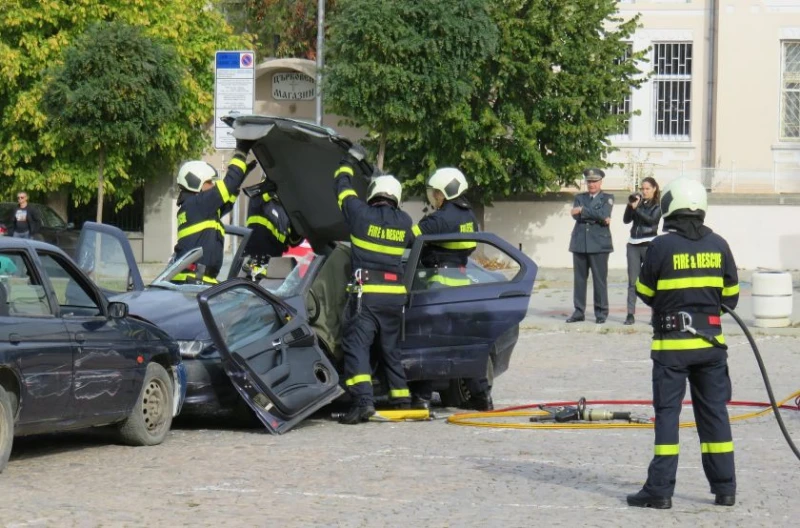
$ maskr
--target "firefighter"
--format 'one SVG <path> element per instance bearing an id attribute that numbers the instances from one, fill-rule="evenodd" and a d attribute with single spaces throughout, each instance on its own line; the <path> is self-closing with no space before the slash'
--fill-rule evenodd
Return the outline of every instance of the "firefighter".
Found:
<path id="1" fill-rule="evenodd" d="M 253 231 L 244 252 L 250 256 L 258 267 L 266 266 L 271 257 L 280 257 L 290 247 L 297 246 L 303 240 L 293 230 L 289 217 L 276 192 L 277 188 L 273 182 L 264 176 L 260 185 L 259 194 L 252 196 L 248 206 L 248 214 L 245 225 Z"/>
<path id="2" fill-rule="evenodd" d="M 402 256 L 410 238 L 412 221 L 408 214 L 399 209 L 402 189 L 398 180 L 390 175 L 377 176 L 370 184 L 366 203 L 358 197 L 352 186 L 353 166 L 357 160 L 345 159 L 335 174 L 335 191 L 350 232 L 353 277 L 342 326 L 342 347 L 344 354 L 345 384 L 353 400 L 350 410 L 340 419 L 340 423 L 355 424 L 368 420 L 375 412 L 373 397 L 370 349 L 374 341 L 378 338 L 389 389 L 390 402 L 396 407 L 407 408 L 410 404 L 410 395 L 397 344 L 407 292 L 402 279 Z"/>
<path id="3" fill-rule="evenodd" d="M 434 211 L 412 227 L 413 236 L 458 233 L 473 233 L 479 231 L 478 224 L 471 205 L 464 195 L 468 188 L 468 183 L 463 173 L 457 168 L 447 167 L 437 169 L 427 182 L 426 189 L 427 198 Z M 431 288 L 442 287 L 464 286 L 472 284 L 466 273 L 468 258 L 478 245 L 471 241 L 451 241 L 449 242 L 432 242 L 424 246 L 420 259 L 423 266 L 435 271 L 428 279 Z M 465 407 L 483 411 L 492 410 L 491 389 L 487 377 L 466 380 L 471 397 Z M 432 393 L 431 384 L 424 382 L 414 383 L 414 400 L 424 402 L 430 400 Z"/>
<path id="4" fill-rule="evenodd" d="M 733 445 L 726 403 L 731 397 L 731 382 L 728 374 L 726 346 L 720 323 L 721 304 L 735 309 L 739 294 L 737 269 L 727 242 L 704 224 L 707 202 L 706 189 L 699 182 L 681 177 L 666 186 L 661 201 L 666 234 L 656 237 L 646 255 L 636 286 L 637 295 L 653 309 L 653 339 L 651 347 L 653 395 L 655 414 L 655 448 L 645 485 L 638 493 L 626 497 L 630 506 L 668 509 L 672 504 L 679 454 L 679 417 L 688 379 L 700 443 L 703 468 L 717 505 L 734 506 L 736 488 Z"/>
<path id="5" fill-rule="evenodd" d="M 204 161 L 191 161 L 183 164 L 179 171 L 177 181 L 180 191 L 177 202 L 179 207 L 177 243 L 174 249 L 174 258 L 177 259 L 192 249 L 199 247 L 203 248 L 203 254 L 194 268 L 185 270 L 173 277 L 172 282 L 179 283 L 196 283 L 215 284 L 223 261 L 224 228 L 220 217 L 232 209 L 242 183 L 246 176 L 256 165 L 255 160 L 246 166 L 245 161 L 253 141 L 237 140 L 236 151 L 223 180 L 214 180 L 218 176 L 215 167 Z"/>

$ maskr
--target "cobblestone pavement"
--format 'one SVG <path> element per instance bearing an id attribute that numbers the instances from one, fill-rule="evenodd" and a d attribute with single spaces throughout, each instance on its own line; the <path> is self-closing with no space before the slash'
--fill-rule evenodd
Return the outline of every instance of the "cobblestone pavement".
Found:
<path id="1" fill-rule="evenodd" d="M 439 421 L 424 423 L 374 423 L 344 427 L 318 416 L 286 435 L 275 437 L 253 430 L 193 424 L 175 429 L 161 447 L 133 448 L 110 444 L 103 434 L 78 433 L 18 439 L 7 470 L 0 477 L 0 525 L 11 527 L 36 526 L 80 527 L 153 526 L 570 526 L 797 526 L 800 490 L 798 463 L 782 438 L 773 417 L 767 416 L 734 425 L 739 487 L 735 508 L 714 507 L 700 464 L 698 440 L 694 429 L 683 430 L 677 490 L 672 511 L 629 509 L 623 499 L 642 485 L 652 450 L 652 430 L 546 431 L 459 427 Z M 580 332 L 523 330 L 510 369 L 495 384 L 495 403 L 505 406 L 557 400 L 651 398 L 647 335 L 592 331 L 588 327 Z M 800 338 L 779 335 L 757 338 L 779 399 L 799 389 Z M 753 357 L 743 336 L 729 338 L 734 400 L 767 400 Z M 786 425 L 800 442 L 800 413 L 784 412 Z M 650 415 L 648 407 L 626 407 Z M 683 418 L 692 419 L 689 407 Z"/>

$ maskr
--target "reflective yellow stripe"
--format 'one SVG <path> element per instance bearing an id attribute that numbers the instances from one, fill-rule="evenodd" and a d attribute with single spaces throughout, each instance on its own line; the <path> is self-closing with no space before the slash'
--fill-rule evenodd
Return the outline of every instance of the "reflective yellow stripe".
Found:
<path id="1" fill-rule="evenodd" d="M 362 286 L 362 293 L 373 293 L 396 294 L 406 294 L 407 291 L 404 285 L 397 285 L 375 284 L 366 284 Z"/>
<path id="2" fill-rule="evenodd" d="M 672 351 L 689 350 L 711 348 L 716 346 L 701 338 L 691 338 L 689 339 L 653 339 L 651 347 L 651 351 Z M 723 335 L 719 335 L 714 337 L 722 344 L 725 344 L 725 339 Z"/>
<path id="3" fill-rule="evenodd" d="M 224 236 L 225 232 L 223 226 L 216 220 L 206 220 L 208 221 L 199 222 L 191 226 L 185 228 L 178 231 L 178 240 L 183 238 L 200 232 L 207 229 L 214 229 L 219 231 Z"/>
<path id="4" fill-rule="evenodd" d="M 728 287 L 724 287 L 722 291 L 722 296 L 730 296 L 737 295 L 740 293 L 740 289 L 739 284 L 736 284 L 736 285 Z"/>
<path id="5" fill-rule="evenodd" d="M 675 279 L 666 279 L 658 280 L 656 290 L 672 290 L 694 288 L 712 287 L 717 288 L 723 288 L 723 277 L 704 276 L 706 277 L 691 277 Z"/>
<path id="6" fill-rule="evenodd" d="M 177 281 L 196 280 L 196 274 L 189 272 L 182 272 L 175 275 L 170 281 Z M 207 276 L 203 276 L 201 280 L 205 283 L 212 284 L 219 284 L 218 280 Z"/>
<path id="7" fill-rule="evenodd" d="M 354 173 L 354 172 L 352 168 L 348 166 L 344 165 L 345 166 L 340 166 L 336 171 L 333 177 L 337 177 L 341 174 L 345 173 L 353 177 Z"/>
<path id="8" fill-rule="evenodd" d="M 357 193 L 353 190 L 352 189 L 348 189 L 343 191 L 338 195 L 338 204 L 340 209 L 341 209 L 345 198 L 349 196 L 352 196 L 357 197 Z"/>
<path id="9" fill-rule="evenodd" d="M 405 248 L 403 247 L 397 247 L 389 246 L 368 242 L 351 235 L 351 243 L 359 248 L 378 253 L 401 256 L 403 255 Z"/>
<path id="10" fill-rule="evenodd" d="M 421 230 L 418 225 L 416 225 L 416 224 L 412 226 L 412 233 L 416 236 L 421 236 L 422 234 Z"/>
<path id="11" fill-rule="evenodd" d="M 475 242 L 460 241 L 456 242 L 441 242 L 433 244 L 446 249 L 456 250 L 471 249 L 477 248 L 477 244 Z"/>
<path id="12" fill-rule="evenodd" d="M 219 191 L 223 202 L 230 202 L 231 196 L 224 182 L 220 180 L 215 182 L 215 185 Z M 235 202 L 235 197 L 234 200 Z"/>
<path id="13" fill-rule="evenodd" d="M 705 443 L 701 443 L 701 453 L 706 454 L 716 454 L 729 453 L 734 451 L 733 441 L 727 442 L 721 442 Z"/>
<path id="14" fill-rule="evenodd" d="M 254 215 L 247 218 L 246 223 L 248 227 L 252 224 L 256 224 L 264 226 L 268 230 L 272 233 L 275 238 L 281 243 L 285 243 L 286 236 L 278 232 L 277 228 L 275 226 L 269 219 L 263 216 L 259 215 Z"/>
<path id="15" fill-rule="evenodd" d="M 658 456 L 673 456 L 679 454 L 679 444 L 668 444 L 664 445 L 654 445 L 654 454 Z"/>
<path id="16" fill-rule="evenodd" d="M 230 161 L 229 165 L 232 165 L 242 170 L 243 172 L 246 171 L 247 166 L 245 162 L 242 160 L 236 157 L 235 157 Z"/>
<path id="17" fill-rule="evenodd" d="M 443 285 L 452 287 L 457 286 L 462 286 L 471 285 L 472 281 L 467 278 L 452 278 L 444 276 L 439 274 L 435 274 L 428 279 L 429 282 L 434 282 L 439 283 Z"/>
<path id="18" fill-rule="evenodd" d="M 266 203 L 273 199 L 271 197 L 269 194 L 270 193 L 263 193 L 261 197 L 263 202 Z"/>
<path id="19" fill-rule="evenodd" d="M 636 291 L 641 294 L 649 297 L 653 297 L 655 295 L 655 291 L 648 287 L 642 283 L 637 278 L 636 285 Z"/>
<path id="20" fill-rule="evenodd" d="M 347 386 L 352 386 L 356 384 L 363 383 L 372 383 L 372 376 L 369 374 L 363 374 L 357 375 L 352 377 L 345 382 Z"/>
<path id="21" fill-rule="evenodd" d="M 410 393 L 409 389 L 394 389 L 390 390 L 390 397 L 393 398 L 404 398 L 410 397 Z"/>

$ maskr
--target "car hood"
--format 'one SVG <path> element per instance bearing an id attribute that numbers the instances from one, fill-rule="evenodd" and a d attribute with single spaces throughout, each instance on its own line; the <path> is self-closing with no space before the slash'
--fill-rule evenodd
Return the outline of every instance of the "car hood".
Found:
<path id="1" fill-rule="evenodd" d="M 315 253 L 324 253 L 331 242 L 349 240 L 349 232 L 338 205 L 333 176 L 341 160 L 353 144 L 349 139 L 339 135 L 332 129 L 290 119 L 267 116 L 240 116 L 226 119 L 236 138 L 256 140 L 252 151 L 268 178 L 276 184 L 278 195 L 299 234 L 308 239 Z M 366 197 L 366 189 L 375 168 L 363 160 L 355 167 L 354 188 L 361 198 Z"/>
<path id="2" fill-rule="evenodd" d="M 150 288 L 142 291 L 136 291 L 113 296 L 110 300 L 124 302 L 129 306 L 129 314 L 150 322 L 160 328 L 175 340 L 211 340 L 197 305 L 197 291 L 191 292 Z"/>

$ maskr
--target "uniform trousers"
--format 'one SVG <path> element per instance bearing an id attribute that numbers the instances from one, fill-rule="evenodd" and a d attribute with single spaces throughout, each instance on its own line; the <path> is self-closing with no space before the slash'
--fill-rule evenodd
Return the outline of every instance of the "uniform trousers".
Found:
<path id="1" fill-rule="evenodd" d="M 609 307 L 607 285 L 608 265 L 609 253 L 580 253 L 574 252 L 573 257 L 574 281 L 574 301 L 575 315 L 585 315 L 588 275 L 591 268 L 594 296 L 594 316 L 606 318 L 609 312 Z"/>

